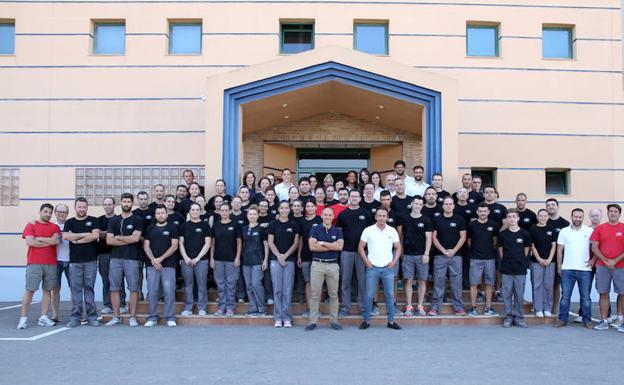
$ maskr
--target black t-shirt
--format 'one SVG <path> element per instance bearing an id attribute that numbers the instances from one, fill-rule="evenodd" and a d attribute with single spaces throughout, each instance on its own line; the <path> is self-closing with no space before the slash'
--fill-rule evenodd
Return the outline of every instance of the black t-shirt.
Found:
<path id="1" fill-rule="evenodd" d="M 181 214 L 184 219 L 186 219 L 187 215 L 190 210 L 191 206 L 195 202 L 188 198 L 184 200 L 178 205 L 177 211 Z"/>
<path id="2" fill-rule="evenodd" d="M 316 200 L 314 196 L 309 194 L 310 195 L 300 195 L 298 199 L 301 200 L 304 208 L 307 202 L 311 202 L 316 203 Z"/>
<path id="3" fill-rule="evenodd" d="M 233 262 L 235 260 L 237 251 L 237 239 L 241 237 L 240 229 L 235 222 L 231 221 L 226 224 L 224 224 L 219 221 L 213 224 L 212 231 L 213 239 L 215 243 L 214 256 L 215 261 Z"/>
<path id="4" fill-rule="evenodd" d="M 454 209 L 453 213 L 464 218 L 465 222 L 468 223 L 474 219 L 476 218 L 476 206 L 469 204 L 462 206 L 456 203 Z"/>
<path id="5" fill-rule="evenodd" d="M 437 192 L 437 204 L 441 207 L 445 198 L 450 196 L 450 194 L 449 192 L 445 190 L 440 190 L 442 191 Z"/>
<path id="6" fill-rule="evenodd" d="M 344 239 L 344 244 L 343 251 L 353 252 L 357 251 L 361 235 L 365 228 L 373 224 L 374 222 L 372 214 L 364 208 L 358 207 L 358 209 L 354 209 L 348 208 L 339 214 L 336 223 L 337 227 L 341 228 Z"/>
<path id="7" fill-rule="evenodd" d="M 154 201 L 155 202 L 151 202 L 148 206 L 148 210 L 149 209 L 155 212 L 156 207 L 159 205 L 164 205 L 164 201 L 163 203 L 158 203 Z M 139 210 L 138 208 L 133 211 L 133 212 Z"/>
<path id="8" fill-rule="evenodd" d="M 523 211 L 518 211 L 519 215 L 519 220 L 518 225 L 525 230 L 528 231 L 536 224 L 537 224 L 537 218 L 535 213 L 531 210 L 527 208 Z"/>
<path id="9" fill-rule="evenodd" d="M 488 260 L 495 259 L 496 254 L 493 238 L 498 236 L 499 230 L 495 222 L 488 220 L 484 223 L 479 222 L 477 219 L 468 223 L 467 228 L 467 235 L 471 241 L 470 252 L 471 250 L 470 258 L 478 260 Z"/>
<path id="10" fill-rule="evenodd" d="M 483 195 L 479 192 L 470 190 L 468 193 L 468 204 L 471 205 L 476 206 L 480 203 L 484 201 Z M 452 197 L 456 204 L 458 201 L 457 192 L 456 192 L 452 194 Z"/>
<path id="11" fill-rule="evenodd" d="M 299 225 L 295 220 L 288 220 L 286 223 L 279 220 L 275 220 L 270 222 L 268 228 L 268 234 L 269 234 L 274 236 L 274 243 L 278 251 L 283 254 L 289 250 L 294 242 L 296 235 L 300 234 L 301 232 Z M 293 252 L 287 259 L 287 261 L 296 261 L 296 252 Z M 278 260 L 271 250 L 270 253 L 270 260 Z"/>
<path id="12" fill-rule="evenodd" d="M 196 223 L 191 221 L 184 222 L 180 228 L 179 236 L 184 238 L 184 248 L 188 257 L 192 259 L 197 257 L 205 244 L 205 237 L 212 237 L 212 232 L 208 223 L 204 221 L 200 221 Z M 209 252 L 200 259 L 206 261 L 209 257 Z"/>
<path id="13" fill-rule="evenodd" d="M 256 192 L 254 196 L 251 199 L 250 197 L 251 201 L 255 204 L 257 204 L 262 200 L 267 198 L 260 192 Z"/>
<path id="14" fill-rule="evenodd" d="M 555 232 L 554 235 L 554 240 L 557 241 L 559 233 L 562 229 L 569 226 L 570 224 L 567 220 L 562 217 L 557 218 L 556 220 L 548 219 L 547 225 L 553 228 Z"/>
<path id="15" fill-rule="evenodd" d="M 304 262 L 310 262 L 312 259 L 312 253 L 309 247 L 309 237 L 312 227 L 322 225 L 322 220 L 319 216 L 315 216 L 313 219 L 309 220 L 304 217 L 297 220 L 301 229 L 301 241 L 303 242 L 301 254 L 301 260 Z"/>
<path id="16" fill-rule="evenodd" d="M 436 205 L 436 206 L 432 208 L 425 206 L 424 205 L 421 211 L 422 214 L 427 217 L 433 222 L 434 218 L 440 216 L 443 212 L 441 207 Z"/>
<path id="17" fill-rule="evenodd" d="M 389 210 L 388 215 L 387 224 L 396 229 L 402 224 L 402 218 L 393 210 Z M 373 223 L 375 222 L 374 215 L 373 217 Z"/>
<path id="18" fill-rule="evenodd" d="M 330 206 L 340 203 L 338 200 L 334 199 L 330 200 L 326 200 L 326 205 L 329 206 Z"/>
<path id="19" fill-rule="evenodd" d="M 271 218 L 271 220 L 274 220 L 276 217 L 278 213 L 278 209 L 279 203 L 275 202 L 272 204 L 269 203 L 268 213 Z"/>
<path id="20" fill-rule="evenodd" d="M 148 207 L 148 208 L 144 210 L 139 208 L 136 209 L 132 211 L 133 213 L 134 214 L 144 219 L 144 230 L 147 230 L 147 227 L 155 221 L 154 214 L 155 216 L 155 210 Z"/>
<path id="21" fill-rule="evenodd" d="M 407 215 L 403 220 L 402 224 L 403 228 L 403 240 L 404 254 L 409 255 L 423 255 L 426 247 L 426 232 L 433 232 L 433 225 L 430 219 L 423 215 L 415 219 L 412 215 Z"/>
<path id="22" fill-rule="evenodd" d="M 70 263 L 76 263 L 89 262 L 97 260 L 97 251 L 98 241 L 94 240 L 93 242 L 77 244 L 71 243 L 69 244 L 70 254 Z M 98 228 L 98 219 L 92 216 L 86 216 L 83 220 L 79 220 L 76 218 L 71 218 L 66 221 L 63 230 L 64 232 L 81 233 L 91 233 L 93 230 Z"/>
<path id="23" fill-rule="evenodd" d="M 501 204 L 496 202 L 494 203 L 488 204 L 488 209 L 489 207 L 490 213 L 488 219 L 496 223 L 499 229 L 502 227 L 503 219 L 505 219 L 507 215 L 507 208 Z"/>
<path id="24" fill-rule="evenodd" d="M 271 221 L 275 219 L 275 216 L 270 214 L 268 214 L 264 216 L 258 216 L 258 222 L 262 227 L 266 229 Z"/>
<path id="25" fill-rule="evenodd" d="M 553 242 L 556 242 L 555 233 L 554 229 L 548 225 L 542 227 L 535 225 L 530 230 L 531 241 L 536 250 L 538 251 L 540 258 L 544 259 L 548 259 L 549 257 Z M 531 253 L 531 262 L 537 262 L 536 258 Z"/>
<path id="26" fill-rule="evenodd" d="M 360 207 L 361 207 L 367 210 L 374 216 L 377 210 L 381 205 L 380 201 L 374 200 L 370 203 L 366 202 L 363 198 L 360 203 Z"/>
<path id="27" fill-rule="evenodd" d="M 251 200 L 246 203 L 248 204 L 242 204 L 241 207 L 241 212 L 245 214 L 245 218 L 246 217 L 247 211 L 249 208 L 253 203 Z"/>
<path id="28" fill-rule="evenodd" d="M 249 223 L 248 222 L 246 212 L 242 211 L 240 213 L 236 215 L 232 212 L 230 215 L 230 218 L 234 224 L 235 223 L 239 228 L 241 228 Z"/>
<path id="29" fill-rule="evenodd" d="M 498 239 L 498 246 L 503 248 L 500 270 L 502 274 L 513 275 L 526 275 L 529 260 L 523 248 L 531 246 L 531 239 L 529 233 L 525 230 L 521 228 L 518 231 L 514 232 L 508 229 L 500 232 Z"/>
<path id="30" fill-rule="evenodd" d="M 111 234 L 114 236 L 130 236 L 135 231 L 143 232 L 144 219 L 134 214 L 124 219 L 121 215 L 117 215 L 110 219 L 107 228 L 107 233 Z M 139 260 L 140 258 L 139 249 L 141 245 L 141 241 L 132 244 L 120 246 L 112 246 L 111 254 L 111 258 L 125 259 L 130 260 Z"/>
<path id="31" fill-rule="evenodd" d="M 248 225 L 245 225 L 241 231 L 243 243 L 242 258 L 242 264 L 251 266 L 256 265 L 261 265 L 264 260 L 264 243 L 267 239 L 267 229 L 257 225 L 252 228 Z"/>
<path id="32" fill-rule="evenodd" d="M 400 198 L 396 195 L 392 197 L 391 210 L 395 211 L 400 217 L 404 218 L 405 216 L 410 215 L 411 209 L 411 205 L 413 198 L 407 196 L 404 198 Z"/>
<path id="33" fill-rule="evenodd" d="M 100 238 L 97 245 L 97 255 L 104 254 L 111 254 L 112 246 L 108 245 L 105 238 Z M 106 232 L 108 227 L 109 220 L 114 217 L 108 218 L 104 215 L 98 217 L 97 221 L 98 225 L 98 229 L 102 232 Z"/>
<path id="34" fill-rule="evenodd" d="M 212 196 L 208 201 L 206 205 L 206 210 L 209 211 L 214 211 L 215 209 L 215 204 L 214 206 L 215 198 L 219 195 L 214 195 L 216 196 Z M 227 195 L 222 196 L 223 200 L 223 203 L 230 203 L 231 199 L 232 199 L 230 195 L 226 194 Z"/>
<path id="35" fill-rule="evenodd" d="M 466 230 L 465 220 L 462 217 L 454 215 L 448 218 L 443 215 L 441 215 L 434 218 L 433 223 L 434 229 L 436 232 L 437 238 L 441 245 L 446 249 L 452 249 L 456 246 L 460 239 L 460 232 Z M 462 248 L 455 254 L 461 256 L 462 252 Z M 436 249 L 436 254 L 440 254 L 440 251 Z"/>
<path id="36" fill-rule="evenodd" d="M 179 233 L 181 225 L 185 222 L 185 220 L 183 216 L 178 212 L 174 212 L 170 214 L 169 214 L 167 218 L 167 223 L 171 224 L 177 227 L 178 233 Z"/>
<path id="37" fill-rule="evenodd" d="M 212 215 L 213 214 L 207 212 L 205 213 L 200 215 L 200 219 L 202 222 L 209 223 L 209 219 Z"/>
<path id="38" fill-rule="evenodd" d="M 155 224 L 150 225 L 145 233 L 145 240 L 149 240 L 149 246 L 155 258 L 161 257 L 172 245 L 172 240 L 179 239 L 178 228 L 176 225 L 169 223 L 165 223 L 162 227 L 155 223 Z M 162 263 L 163 267 L 175 268 L 178 261 L 178 254 L 177 250 L 173 254 L 165 259 Z"/>

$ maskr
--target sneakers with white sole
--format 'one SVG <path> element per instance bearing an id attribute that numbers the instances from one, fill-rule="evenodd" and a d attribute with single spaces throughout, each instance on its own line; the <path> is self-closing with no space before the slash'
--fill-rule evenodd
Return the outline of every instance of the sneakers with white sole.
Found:
<path id="1" fill-rule="evenodd" d="M 574 323 L 581 323 L 583 322 L 583 318 L 581 316 L 577 316 L 574 320 Z"/>
<path id="2" fill-rule="evenodd" d="M 544 312 L 540 311 L 539 311 L 535 313 L 535 316 L 538 318 L 544 318 Z"/>
<path id="3" fill-rule="evenodd" d="M 283 326 L 282 322 L 280 321 L 275 321 L 274 326 L 274 328 L 282 328 Z"/>
<path id="4" fill-rule="evenodd" d="M 17 329 L 26 329 L 28 326 L 27 322 L 28 318 L 26 317 L 20 317 L 20 319 L 17 326 Z"/>
<path id="5" fill-rule="evenodd" d="M 100 312 L 100 314 L 112 314 L 113 312 L 111 308 L 107 307 L 103 307 Z"/>
<path id="6" fill-rule="evenodd" d="M 607 320 L 603 320 L 601 321 L 593 327 L 594 330 L 598 330 L 602 331 L 607 330 L 609 329 L 609 325 Z"/>
<path id="7" fill-rule="evenodd" d="M 142 326 L 150 328 L 153 327 L 157 326 L 157 321 L 151 320 L 149 320 Z"/>
<path id="8" fill-rule="evenodd" d="M 127 314 L 128 312 L 127 307 L 120 307 L 120 314 Z"/>
<path id="9" fill-rule="evenodd" d="M 181 316 L 188 316 L 192 315 L 192 312 L 189 310 L 184 310 L 181 312 Z"/>
<path id="10" fill-rule="evenodd" d="M 39 319 L 37 324 L 40 326 L 51 327 L 55 325 L 55 322 L 50 319 L 47 315 L 42 315 Z"/>
<path id="11" fill-rule="evenodd" d="M 283 327 L 286 328 L 292 328 L 293 326 L 291 321 L 284 321 L 283 323 Z"/>
<path id="12" fill-rule="evenodd" d="M 176 321 L 172 320 L 168 320 L 170 321 L 167 321 L 167 326 L 170 327 L 177 327 L 177 325 Z"/>
<path id="13" fill-rule="evenodd" d="M 135 316 L 131 316 L 130 318 L 129 316 L 128 325 L 131 327 L 138 327 L 139 325 Z"/>
<path id="14" fill-rule="evenodd" d="M 113 326 L 120 325 L 121 323 L 121 319 L 118 317 L 114 317 L 106 323 L 105 326 Z"/>
<path id="15" fill-rule="evenodd" d="M 554 315 L 549 311 L 544 311 L 544 316 L 547 317 L 551 317 Z"/>
<path id="16" fill-rule="evenodd" d="M 199 316 L 206 316 L 207 314 L 208 313 L 204 310 L 200 310 L 198 313 Z"/>

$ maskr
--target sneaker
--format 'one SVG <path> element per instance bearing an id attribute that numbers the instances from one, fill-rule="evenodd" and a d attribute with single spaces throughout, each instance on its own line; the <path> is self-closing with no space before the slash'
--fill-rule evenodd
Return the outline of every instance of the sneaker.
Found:
<path id="1" fill-rule="evenodd" d="M 149 320 L 142 326 L 150 328 L 152 327 L 156 327 L 157 325 L 157 321 L 151 320 Z"/>
<path id="2" fill-rule="evenodd" d="M 581 323 L 583 322 L 583 318 L 581 316 L 577 316 L 574 320 L 574 323 Z"/>
<path id="3" fill-rule="evenodd" d="M 473 307 L 469 310 L 468 315 L 469 316 L 473 317 L 478 316 L 478 312 L 476 307 Z"/>
<path id="4" fill-rule="evenodd" d="M 219 309 L 212 314 L 215 316 L 223 316 L 225 315 L 225 311 L 221 309 Z"/>
<path id="5" fill-rule="evenodd" d="M 248 317 L 252 317 L 256 315 L 257 313 L 256 311 L 252 311 L 250 310 L 244 313 L 244 315 Z"/>
<path id="6" fill-rule="evenodd" d="M 234 316 L 234 311 L 231 309 L 226 310 L 226 314 L 225 312 L 226 317 L 230 317 Z"/>
<path id="7" fill-rule="evenodd" d="M 274 300 L 272 299 L 268 299 L 267 302 L 268 305 L 274 305 Z"/>
<path id="8" fill-rule="evenodd" d="M 396 323 L 397 322 L 387 323 L 387 328 L 389 328 L 395 330 L 400 330 L 403 328 Z"/>
<path id="9" fill-rule="evenodd" d="M 549 311 L 544 311 L 544 316 L 547 317 L 551 317 L 554 315 Z"/>
<path id="10" fill-rule="evenodd" d="M 112 312 L 113 312 L 111 308 L 107 307 L 103 307 L 100 312 L 100 314 L 112 314 Z"/>
<path id="11" fill-rule="evenodd" d="M 88 326 L 95 327 L 99 327 L 100 325 L 100 321 L 96 319 L 94 320 L 88 321 Z"/>
<path id="12" fill-rule="evenodd" d="M 499 313 L 495 310 L 492 308 L 485 308 L 484 311 L 484 315 L 489 316 L 499 316 Z"/>
<path id="13" fill-rule="evenodd" d="M 293 326 L 291 321 L 284 321 L 283 323 L 283 327 L 286 328 L 292 328 Z"/>
<path id="14" fill-rule="evenodd" d="M 199 316 L 206 316 L 207 314 L 208 313 L 204 310 L 200 310 L 198 313 Z"/>
<path id="15" fill-rule="evenodd" d="M 607 330 L 609 329 L 609 325 L 607 320 L 603 320 L 601 321 L 593 327 L 594 330 L 598 330 L 602 331 Z"/>
<path id="16" fill-rule="evenodd" d="M 335 322 L 334 322 L 330 324 L 330 327 L 334 330 L 338 331 L 343 330 L 343 328 L 339 323 Z"/>
<path id="17" fill-rule="evenodd" d="M 120 314 L 127 314 L 128 312 L 127 307 L 123 306 L 125 307 L 120 307 Z"/>
<path id="18" fill-rule="evenodd" d="M 80 326 L 81 326 L 81 322 L 74 320 L 70 320 L 66 325 L 66 327 L 70 328 L 74 328 Z"/>
<path id="19" fill-rule="evenodd" d="M 86 325 L 88 324 L 88 320 L 84 317 L 83 316 L 80 320 L 80 324 L 82 325 Z"/>
<path id="20" fill-rule="evenodd" d="M 245 300 L 241 298 L 236 302 L 243 304 L 241 303 L 245 303 Z"/>
<path id="21" fill-rule="evenodd" d="M 106 323 L 105 326 L 115 326 L 121 324 L 121 319 L 118 317 L 114 317 Z"/>
<path id="22" fill-rule="evenodd" d="M 513 324 L 518 327 L 525 328 L 527 328 L 528 327 L 527 323 L 523 320 L 514 320 Z"/>
<path id="23" fill-rule="evenodd" d="M 419 307 L 415 313 L 415 315 L 420 316 L 426 316 L 427 314 L 424 309 L 425 308 Z"/>
<path id="24" fill-rule="evenodd" d="M 395 316 L 403 316 L 404 314 L 395 304 L 395 308 L 394 312 Z"/>
<path id="25" fill-rule="evenodd" d="M 407 306 L 403 315 L 408 316 L 412 316 L 414 315 L 413 306 Z"/>
<path id="26" fill-rule="evenodd" d="M 265 311 L 261 311 L 257 312 L 255 316 L 258 317 L 263 317 L 267 316 L 267 312 Z"/>
<path id="27" fill-rule="evenodd" d="M 274 326 L 274 328 L 282 328 L 283 326 L 282 322 L 280 321 L 275 321 Z"/>
<path id="28" fill-rule="evenodd" d="M 359 328 L 360 330 L 364 330 L 369 328 L 370 327 L 370 323 L 365 321 L 364 321 L 360 324 Z"/>
<path id="29" fill-rule="evenodd" d="M 461 310 L 457 310 L 455 313 L 456 316 L 466 316 L 467 314 L 465 310 L 463 309 L 459 309 Z"/>
<path id="30" fill-rule="evenodd" d="M 307 318 L 309 318 L 310 312 L 309 314 L 309 310 L 307 310 L 302 313 L 302 317 Z"/>
<path id="31" fill-rule="evenodd" d="M 344 317 L 349 315 L 349 311 L 348 310 L 343 308 L 343 309 L 340 310 L 338 315 L 341 317 Z"/>
<path id="32" fill-rule="evenodd" d="M 20 319 L 18 323 L 17 327 L 18 331 L 20 329 L 25 329 L 28 327 L 27 322 L 28 317 L 20 317 Z"/>
<path id="33" fill-rule="evenodd" d="M 139 325 L 135 316 L 131 316 L 130 318 L 129 316 L 128 325 L 131 327 L 138 327 Z"/>
<path id="34" fill-rule="evenodd" d="M 166 322 L 167 326 L 170 327 L 177 327 L 177 325 L 176 321 L 172 320 L 170 320 Z"/>
<path id="35" fill-rule="evenodd" d="M 39 319 L 37 324 L 40 326 L 52 327 L 56 324 L 46 315 L 42 315 Z"/>
<path id="36" fill-rule="evenodd" d="M 192 315 L 192 311 L 188 310 L 184 310 L 181 312 L 181 316 L 190 316 Z"/>
<path id="37" fill-rule="evenodd" d="M 439 311 L 435 310 L 436 309 L 431 309 L 431 311 L 430 309 L 428 313 L 427 311 L 427 316 L 437 316 L 439 315 Z"/>
<path id="38" fill-rule="evenodd" d="M 535 313 L 535 316 L 538 318 L 544 318 L 544 312 L 540 311 L 539 311 Z"/>
<path id="39" fill-rule="evenodd" d="M 620 324 L 617 328 L 616 330 L 619 332 L 624 333 L 624 324 Z"/>
<path id="40" fill-rule="evenodd" d="M 317 326 L 317 324 L 315 323 L 311 323 L 307 325 L 304 330 L 307 331 L 313 331 Z"/>
<path id="41" fill-rule="evenodd" d="M 512 325 L 512 320 L 508 319 L 505 319 L 502 326 L 505 328 L 510 328 Z"/>
<path id="42" fill-rule="evenodd" d="M 373 316 L 379 316 L 380 314 L 380 309 L 378 305 L 377 304 L 373 304 L 371 312 L 372 317 Z"/>

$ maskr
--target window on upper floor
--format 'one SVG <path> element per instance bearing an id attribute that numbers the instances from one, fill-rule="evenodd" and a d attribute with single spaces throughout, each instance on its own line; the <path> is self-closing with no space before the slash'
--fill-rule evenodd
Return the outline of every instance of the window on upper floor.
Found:
<path id="1" fill-rule="evenodd" d="M 195 21 L 182 21 L 170 22 L 169 29 L 169 54 L 201 54 L 202 50 L 202 25 L 201 21 L 193 20 Z"/>
<path id="2" fill-rule="evenodd" d="M 97 55 L 125 55 L 125 21 L 102 22 L 94 21 L 93 36 L 93 53 Z"/>
<path id="3" fill-rule="evenodd" d="M 499 25 L 490 23 L 474 23 L 468 23 L 466 29 L 466 55 L 469 56 L 492 57 L 499 57 Z"/>
<path id="4" fill-rule="evenodd" d="M 282 22 L 281 25 L 280 42 L 281 40 L 280 49 L 280 53 L 290 54 L 297 53 L 313 49 L 314 47 L 314 26 L 313 22 L 299 23 Z"/>
<path id="5" fill-rule="evenodd" d="M 14 20 L 6 20 L 0 19 L 0 55 L 13 55 L 15 52 L 15 24 Z"/>
<path id="6" fill-rule="evenodd" d="M 356 50 L 372 54 L 387 55 L 389 51 L 388 46 L 388 22 L 356 22 L 354 25 L 354 47 Z"/>
<path id="7" fill-rule="evenodd" d="M 573 28 L 569 26 L 548 26 L 543 26 L 542 39 L 542 44 L 543 58 L 571 59 L 574 57 L 573 42 Z"/>

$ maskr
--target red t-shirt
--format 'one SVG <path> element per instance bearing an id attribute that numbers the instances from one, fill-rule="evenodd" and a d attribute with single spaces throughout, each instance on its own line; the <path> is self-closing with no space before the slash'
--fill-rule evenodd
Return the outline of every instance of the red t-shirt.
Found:
<path id="1" fill-rule="evenodd" d="M 29 247 L 27 254 L 27 265 L 36 264 L 41 264 L 56 265 L 57 261 L 56 256 L 56 246 L 51 246 L 47 247 Z M 61 234 L 60 228 L 55 224 L 50 222 L 44 223 L 37 221 L 34 224 L 28 223 L 24 229 L 22 236 L 24 239 L 28 236 L 49 238 L 55 234 Z"/>
<path id="2" fill-rule="evenodd" d="M 327 205 L 317 205 L 316 214 L 317 216 L 321 217 L 323 209 L 324 210 L 326 206 Z"/>
<path id="3" fill-rule="evenodd" d="M 347 203 L 347 205 L 343 205 L 339 203 L 338 203 L 331 206 L 329 207 L 333 210 L 334 214 L 334 218 L 332 224 L 335 225 L 338 217 L 340 213 L 346 210 L 349 206 Z"/>
<path id="4" fill-rule="evenodd" d="M 591 237 L 591 241 L 595 241 L 599 242 L 599 249 L 605 258 L 609 259 L 613 259 L 624 253 L 624 223 L 619 222 L 618 224 L 612 225 L 608 223 L 604 223 L 598 226 L 594 231 Z M 616 265 L 616 268 L 624 268 L 624 259 Z M 602 266 L 606 265 L 598 258 L 597 263 Z"/>

